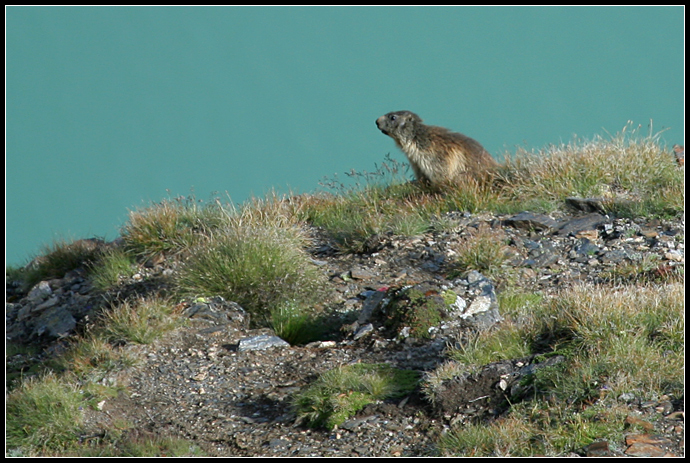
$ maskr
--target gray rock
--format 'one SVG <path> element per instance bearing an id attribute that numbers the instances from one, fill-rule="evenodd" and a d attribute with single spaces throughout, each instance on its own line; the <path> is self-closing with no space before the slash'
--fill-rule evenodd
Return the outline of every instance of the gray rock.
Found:
<path id="1" fill-rule="evenodd" d="M 31 315 L 33 307 L 31 304 L 27 304 L 22 306 L 19 306 L 19 304 L 15 304 L 20 308 L 17 310 L 16 321 L 19 322 L 23 321 L 26 319 Z"/>
<path id="2" fill-rule="evenodd" d="M 532 259 L 532 268 L 542 268 L 549 267 L 557 263 L 560 256 L 556 253 L 548 250 L 544 250 Z"/>
<path id="3" fill-rule="evenodd" d="M 33 312 L 38 312 L 54 306 L 59 302 L 59 298 L 57 296 L 53 296 L 36 306 L 33 310 Z"/>
<path id="4" fill-rule="evenodd" d="M 608 442 L 604 440 L 600 441 L 596 441 L 588 445 L 583 448 L 586 457 L 608 457 L 615 456 L 610 450 Z"/>
<path id="5" fill-rule="evenodd" d="M 495 305 L 490 305 L 488 310 L 477 313 L 470 317 L 465 319 L 466 324 L 473 327 L 479 331 L 483 331 L 487 330 L 496 324 L 502 321 L 503 319 L 498 310 L 497 302 Z"/>
<path id="6" fill-rule="evenodd" d="M 370 271 L 366 269 L 359 267 L 355 267 L 350 270 L 350 274 L 351 278 L 359 280 L 373 278 L 375 275 Z"/>
<path id="7" fill-rule="evenodd" d="M 64 337 L 74 330 L 76 326 L 76 322 L 71 313 L 65 308 L 61 306 L 47 309 L 37 318 L 33 322 L 34 329 L 32 334 L 39 336 L 47 336 L 55 338 Z"/>
<path id="8" fill-rule="evenodd" d="M 288 347 L 291 345 L 277 336 L 265 335 L 255 336 L 241 339 L 238 344 L 237 350 L 241 352 L 253 350 L 264 350 L 275 347 Z"/>
<path id="9" fill-rule="evenodd" d="M 605 209 L 603 206 L 603 198 L 585 198 L 569 197 L 565 199 L 566 205 L 577 211 L 588 212 L 588 213 L 595 212 L 603 214 L 605 213 Z"/>
<path id="10" fill-rule="evenodd" d="M 684 259 L 684 254 L 682 251 L 676 250 L 672 250 L 664 254 L 664 259 L 673 261 L 678 262 L 682 262 Z"/>
<path id="11" fill-rule="evenodd" d="M 360 326 L 368 322 L 373 312 L 382 302 L 386 295 L 386 291 L 371 291 L 368 295 L 363 304 L 363 307 L 358 318 L 357 322 Z"/>
<path id="12" fill-rule="evenodd" d="M 600 252 L 600 248 L 594 244 L 588 239 L 584 238 L 575 246 L 571 252 L 571 257 L 577 262 L 583 263 L 587 261 Z"/>
<path id="13" fill-rule="evenodd" d="M 369 323 L 365 325 L 361 327 L 360 327 L 354 335 L 353 339 L 356 340 L 361 338 L 367 335 L 372 333 L 374 330 L 373 324 Z"/>
<path id="14" fill-rule="evenodd" d="M 529 259 L 525 259 L 519 264 L 524 267 L 537 268 L 538 266 L 536 260 L 531 258 L 527 258 Z"/>
<path id="15" fill-rule="evenodd" d="M 185 309 L 183 313 L 189 318 L 206 320 L 220 324 L 231 324 L 240 329 L 249 327 L 250 316 L 240 305 L 235 302 L 229 302 L 219 295 L 212 298 L 196 301 L 190 306 Z"/>
<path id="16" fill-rule="evenodd" d="M 479 313 L 485 312 L 491 309 L 492 305 L 492 298 L 489 296 L 479 296 L 474 299 L 466 310 L 461 315 L 462 318 L 466 319 L 475 315 Z"/>
<path id="17" fill-rule="evenodd" d="M 475 270 L 473 270 L 468 273 L 466 278 L 468 283 L 470 286 L 475 285 L 477 285 L 486 281 L 488 281 L 481 273 Z"/>
<path id="18" fill-rule="evenodd" d="M 591 230 L 595 230 L 599 226 L 609 222 L 609 218 L 597 213 L 592 213 L 587 215 L 569 220 L 561 224 L 558 228 L 557 235 L 564 236 L 573 235 L 579 232 Z"/>
<path id="19" fill-rule="evenodd" d="M 531 229 L 539 231 L 544 230 L 555 230 L 558 226 L 557 222 L 547 215 L 540 214 L 536 214 L 529 212 L 522 212 L 514 216 L 505 220 L 504 224 L 517 228 L 530 230 Z"/>
<path id="20" fill-rule="evenodd" d="M 290 443 L 290 442 L 284 439 L 271 439 L 269 442 L 269 447 L 274 450 L 279 449 L 286 448 Z"/>
<path id="21" fill-rule="evenodd" d="M 607 251 L 600 257 L 601 263 L 619 263 L 623 261 L 628 255 L 626 251 L 622 249 L 615 249 L 613 250 Z"/>
<path id="22" fill-rule="evenodd" d="M 479 294 L 485 296 L 489 296 L 495 299 L 495 293 L 493 284 L 490 280 L 480 273 L 476 271 L 472 271 L 468 273 L 467 278 L 470 290 L 475 289 L 479 290 Z"/>
<path id="23" fill-rule="evenodd" d="M 583 255 L 588 255 L 590 256 L 596 254 L 600 250 L 599 247 L 594 244 L 589 240 L 585 238 L 581 240 L 579 244 L 574 248 L 577 253 Z"/>

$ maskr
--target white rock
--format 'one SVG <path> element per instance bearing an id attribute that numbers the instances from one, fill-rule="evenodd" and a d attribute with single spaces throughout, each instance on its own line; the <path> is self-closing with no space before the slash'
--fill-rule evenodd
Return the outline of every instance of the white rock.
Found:
<path id="1" fill-rule="evenodd" d="M 237 350 L 240 352 L 251 350 L 264 350 L 273 347 L 290 347 L 289 343 L 276 336 L 265 335 L 253 336 L 255 337 L 244 338 L 239 341 Z"/>
<path id="2" fill-rule="evenodd" d="M 27 296 L 30 302 L 37 303 L 42 301 L 48 298 L 52 293 L 52 289 L 47 281 L 41 281 L 32 288 Z"/>
<path id="3" fill-rule="evenodd" d="M 479 313 L 488 311 L 491 307 L 491 298 L 487 296 L 478 296 L 470 305 L 468 309 L 460 316 L 463 318 L 468 318 Z"/>
<path id="4" fill-rule="evenodd" d="M 467 306 L 467 302 L 462 297 L 458 296 L 457 295 L 455 302 L 451 303 L 449 308 L 453 311 L 457 311 L 460 313 L 464 312 L 464 311 Z"/>

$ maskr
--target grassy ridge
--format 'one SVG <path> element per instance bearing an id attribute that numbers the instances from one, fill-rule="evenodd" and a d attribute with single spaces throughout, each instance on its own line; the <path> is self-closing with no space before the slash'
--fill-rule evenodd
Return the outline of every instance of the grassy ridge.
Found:
<path id="1" fill-rule="evenodd" d="M 83 242 L 53 244 L 26 269 L 6 268 L 7 279 L 22 281 L 26 291 L 39 281 L 59 277 L 76 268 L 86 268 L 93 285 L 102 292 L 114 289 L 146 260 L 166 259 L 178 265 L 175 295 L 121 300 L 106 309 L 95 330 L 73 339 L 64 355 L 26 381 L 11 376 L 7 401 L 7 441 L 10 451 L 20 455 L 89 454 L 95 449 L 78 443 L 82 420 L 79 407 L 92 406 L 113 390 L 87 386 L 139 361 L 128 345 L 151 342 L 180 324 L 174 306 L 181 298 L 221 295 L 244 306 L 257 326 L 268 326 L 293 343 L 308 342 L 328 301 L 328 282 L 304 250 L 307 240 L 300 225 L 307 223 L 322 228 L 342 253 L 363 252 L 376 234 L 412 235 L 448 226 L 441 217 L 448 211 L 551 212 L 561 207 L 566 196 L 602 197 L 607 211 L 623 217 L 672 217 L 684 211 L 684 172 L 675 165 L 672 154 L 659 145 L 657 136 L 643 136 L 629 126 L 616 136 L 548 147 L 534 152 L 518 150 L 493 178 L 483 182 L 469 181 L 459 189 L 442 194 L 427 191 L 405 180 L 401 166 L 390 160 L 372 174 L 353 175 L 361 182 L 350 188 L 331 180 L 329 192 L 287 198 L 272 194 L 237 207 L 216 201 L 204 204 L 192 198 L 177 198 L 132 211 L 122 230 L 123 247 L 106 251 Z M 533 352 L 535 344 L 546 338 L 554 340 L 553 349 L 567 356 L 567 366 L 545 371 L 537 378 L 539 394 L 531 402 L 519 404 L 495 424 L 455 428 L 439 441 L 440 452 L 455 455 L 561 455 L 595 439 L 621 435 L 624 407 L 614 399 L 625 391 L 651 398 L 682 392 L 684 355 L 684 284 L 675 280 L 642 285 L 634 278 L 639 269 L 621 270 L 610 278 L 617 286 L 574 288 L 552 299 L 522 292 L 515 282 L 499 295 L 505 323 L 451 354 L 453 360 L 425 379 L 422 387 L 433 401 L 435 384 L 452 375 L 503 358 L 517 357 Z M 314 425 L 334 426 L 364 403 L 394 395 L 395 373 L 368 371 L 328 373 L 295 400 L 298 412 Z M 489 274 L 499 271 L 503 258 L 501 239 L 488 230 L 478 230 L 458 253 L 458 268 L 474 268 Z M 100 443 L 98 450 L 107 455 L 161 454 L 174 445 L 169 442 L 129 441 L 121 431 Z M 596 404 L 581 414 L 576 405 L 597 399 Z M 24 347 L 9 345 L 7 358 Z M 183 443 L 180 455 L 196 452 Z M 353 397 L 353 403 L 335 403 L 343 397 Z M 552 406 L 555 397 L 561 407 Z"/>

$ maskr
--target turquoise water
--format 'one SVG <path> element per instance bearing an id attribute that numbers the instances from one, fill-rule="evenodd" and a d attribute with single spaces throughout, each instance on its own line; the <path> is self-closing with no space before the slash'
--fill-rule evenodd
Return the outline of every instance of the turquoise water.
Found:
<path id="1" fill-rule="evenodd" d="M 477 139 L 498 158 L 520 146 L 531 148 L 619 131 L 630 120 L 659 132 L 666 143 L 684 143 L 684 7 L 263 7 L 7 7 L 6 14 L 6 263 L 22 264 L 54 240 L 96 236 L 113 239 L 127 219 L 128 211 L 167 197 L 192 194 L 203 200 L 217 193 L 237 203 L 270 190 L 315 192 L 322 177 L 353 170 L 372 171 L 388 152 L 397 160 L 405 160 L 392 141 L 376 129 L 375 118 L 389 111 L 407 109 L 418 113 L 427 123 L 446 126 Z"/>

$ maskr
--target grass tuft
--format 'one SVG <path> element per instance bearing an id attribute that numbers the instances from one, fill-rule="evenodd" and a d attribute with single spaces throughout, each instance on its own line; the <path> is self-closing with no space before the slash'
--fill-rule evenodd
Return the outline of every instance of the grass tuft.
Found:
<path id="1" fill-rule="evenodd" d="M 449 355 L 453 359 L 465 365 L 475 368 L 497 361 L 524 357 L 530 355 L 532 351 L 531 347 L 527 341 L 524 331 L 511 323 L 503 323 L 494 331 L 485 331 L 477 334 L 465 344 L 451 351 Z"/>
<path id="2" fill-rule="evenodd" d="M 261 226 L 231 227 L 214 237 L 213 241 L 195 251 L 180 270 L 178 285 L 184 294 L 195 296 L 204 295 L 218 295 L 238 303 L 250 313 L 254 324 L 265 324 L 270 318 L 271 309 L 291 302 L 299 306 L 313 306 L 325 299 L 325 277 L 311 261 L 306 253 L 301 249 L 302 238 L 297 228 L 266 225 Z"/>
<path id="3" fill-rule="evenodd" d="M 613 443 L 623 433 L 626 411 L 618 407 L 605 408 L 596 406 L 584 412 L 574 412 L 571 408 L 566 411 L 554 407 L 545 402 L 514 404 L 512 413 L 489 425 L 475 423 L 454 429 L 439 438 L 439 448 L 442 454 L 447 456 L 506 457 L 550 456 L 567 456 L 596 440 L 603 439 Z"/>
<path id="4" fill-rule="evenodd" d="M 121 234 L 127 249 L 136 255 L 144 259 L 150 258 L 159 254 L 170 255 L 178 255 L 189 251 L 194 247 L 205 241 L 213 231 L 223 226 L 227 220 L 227 211 L 218 200 L 205 205 L 191 196 L 189 197 L 180 197 L 170 200 L 164 200 L 147 208 L 131 211 L 128 223 L 124 226 Z"/>
<path id="5" fill-rule="evenodd" d="M 477 229 L 467 228 L 468 234 L 455 248 L 456 258 L 455 273 L 465 273 L 472 270 L 476 270 L 489 277 L 494 277 L 500 273 L 503 265 L 507 258 L 506 251 L 508 248 L 506 244 L 506 235 L 500 230 L 492 230 L 487 223 L 481 223 Z"/>
<path id="6" fill-rule="evenodd" d="M 325 328 L 313 310 L 293 303 L 284 303 L 271 310 L 268 324 L 279 337 L 293 345 L 303 345 L 320 339 L 325 332 Z"/>
<path id="7" fill-rule="evenodd" d="M 331 429 L 339 425 L 367 405 L 380 400 L 400 398 L 410 394 L 416 387 L 419 381 L 420 373 L 414 371 L 397 369 L 385 364 L 353 364 L 355 365 L 342 366 L 322 374 L 317 381 L 295 396 L 294 401 L 298 417 L 311 427 L 324 427 Z"/>
<path id="8" fill-rule="evenodd" d="M 123 278 L 128 278 L 132 276 L 136 273 L 136 267 L 133 258 L 127 253 L 120 249 L 105 252 L 95 263 L 90 266 L 89 275 L 93 285 L 98 290 L 105 291 L 114 288 L 120 283 Z"/>
<path id="9" fill-rule="evenodd" d="M 177 326 L 178 321 L 172 303 L 159 297 L 149 298 L 141 298 L 134 302 L 126 301 L 104 312 L 102 316 L 102 327 L 99 335 L 104 339 L 115 344 L 125 344 L 129 343 L 144 344 L 149 344 Z"/>
<path id="10" fill-rule="evenodd" d="M 27 266 L 20 271 L 12 273 L 15 278 L 19 277 L 26 291 L 41 281 L 62 278 L 66 273 L 79 268 L 86 267 L 97 261 L 102 253 L 101 240 L 94 239 L 72 241 L 56 241 L 51 245 L 44 248 L 42 253 Z"/>

